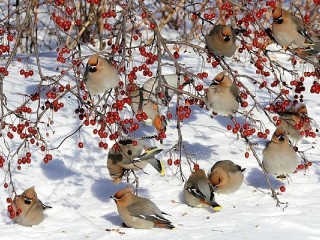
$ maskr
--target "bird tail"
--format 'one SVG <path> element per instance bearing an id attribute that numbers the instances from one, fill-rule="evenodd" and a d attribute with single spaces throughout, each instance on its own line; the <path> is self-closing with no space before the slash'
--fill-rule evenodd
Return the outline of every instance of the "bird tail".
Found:
<path id="1" fill-rule="evenodd" d="M 155 158 L 151 159 L 149 163 L 159 172 L 162 177 L 165 173 L 165 170 L 163 162 L 162 162 L 159 160 Z"/>

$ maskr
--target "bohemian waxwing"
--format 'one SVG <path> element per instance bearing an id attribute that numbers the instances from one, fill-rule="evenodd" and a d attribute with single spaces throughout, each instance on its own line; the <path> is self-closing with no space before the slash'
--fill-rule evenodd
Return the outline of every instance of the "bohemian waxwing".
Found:
<path id="1" fill-rule="evenodd" d="M 93 54 L 88 60 L 85 71 L 84 76 L 84 80 L 86 87 L 89 92 L 91 96 L 98 94 L 102 94 L 109 90 L 118 86 L 118 80 L 119 78 L 117 69 L 114 67 L 110 61 L 102 57 L 97 54 Z"/>
<path id="2" fill-rule="evenodd" d="M 159 85 L 159 82 L 161 78 L 162 82 L 166 84 L 175 88 L 179 87 L 178 86 L 178 80 L 179 76 L 176 74 L 168 74 L 166 75 L 162 75 L 160 79 L 159 77 L 154 77 L 149 79 L 144 83 L 142 88 L 143 92 L 143 95 L 144 99 L 148 99 L 152 102 L 166 106 L 168 105 L 172 98 L 174 94 L 174 91 L 164 86 Z M 159 96 L 161 92 L 163 96 L 159 98 Z M 184 82 L 182 77 L 181 76 L 182 83 Z"/>
<path id="3" fill-rule="evenodd" d="M 217 162 L 213 165 L 209 174 L 208 173 L 208 177 L 211 183 L 214 188 L 214 192 L 224 194 L 229 194 L 234 192 L 238 190 L 242 184 L 244 177 L 243 172 L 245 169 L 240 166 L 229 160 L 223 160 Z"/>
<path id="4" fill-rule="evenodd" d="M 150 97 L 145 95 L 143 89 L 138 86 L 135 84 L 130 84 L 127 89 L 128 89 L 128 96 L 130 97 L 131 101 L 131 107 L 133 111 L 136 115 L 139 114 L 144 117 L 143 118 L 143 122 L 147 125 L 153 125 L 158 132 L 165 132 L 166 130 L 166 123 L 165 119 L 162 118 L 159 111 L 159 104 L 155 103 L 148 98 Z"/>
<path id="5" fill-rule="evenodd" d="M 213 113 L 219 114 L 223 116 L 233 116 L 237 111 L 239 107 L 240 98 L 239 94 L 240 90 L 236 83 L 233 82 L 230 77 L 227 76 L 224 71 L 216 76 L 207 90 L 204 101 L 207 107 L 213 111 Z"/>
<path id="6" fill-rule="evenodd" d="M 307 48 L 312 47 L 313 41 L 308 35 L 303 23 L 302 19 L 297 16 L 291 14 L 290 12 L 286 11 L 279 7 L 278 7 L 273 10 L 273 17 L 272 30 L 273 36 L 279 45 L 286 49 L 289 48 L 293 49 L 298 48 Z"/>
<path id="7" fill-rule="evenodd" d="M 219 56 L 232 57 L 234 54 L 237 48 L 236 43 L 235 45 L 236 39 L 236 33 L 232 28 L 230 25 L 225 25 L 217 24 L 205 38 L 206 45 L 210 52 L 211 52 L 217 56 Z"/>
<path id="8" fill-rule="evenodd" d="M 16 196 L 12 203 L 13 209 L 16 213 L 17 212 L 21 211 L 21 213 L 16 215 L 17 216 L 13 219 L 17 224 L 25 226 L 29 226 L 36 225 L 40 223 L 44 220 L 44 216 L 43 211 L 47 208 L 52 208 L 49 206 L 44 205 L 39 198 L 38 200 L 37 194 L 35 191 L 34 187 L 30 187 L 30 188 L 26 190 L 20 195 Z"/>
<path id="9" fill-rule="evenodd" d="M 123 176 L 129 170 L 142 170 L 149 162 L 162 176 L 164 173 L 164 168 L 162 164 L 155 156 L 163 150 L 156 147 L 150 147 L 147 143 L 140 139 L 127 139 L 125 140 L 121 140 L 117 143 L 114 144 L 108 154 L 107 161 L 107 167 L 109 171 L 110 176 L 116 184 L 120 183 Z"/>
<path id="10" fill-rule="evenodd" d="M 184 186 L 184 194 L 187 204 L 193 207 L 200 207 L 209 206 L 213 207 L 214 210 L 220 210 L 220 205 L 215 202 L 214 194 L 214 190 L 203 169 L 198 169 L 191 173 L 191 174 L 189 178 L 186 182 Z"/>
<path id="11" fill-rule="evenodd" d="M 266 146 L 262 152 L 263 156 L 262 164 L 265 170 L 270 174 L 277 175 L 277 178 L 286 178 L 287 175 L 295 171 L 298 164 L 296 153 L 290 145 L 288 137 L 283 127 L 278 127 L 274 133 L 270 142 Z"/>
<path id="12" fill-rule="evenodd" d="M 126 188 L 121 190 L 116 193 L 110 197 L 115 200 L 120 217 L 126 226 L 128 227 L 140 229 L 150 229 L 155 227 L 162 228 L 173 229 L 174 227 L 171 222 L 163 217 L 164 212 L 161 211 L 155 204 L 155 203 L 148 199 L 134 195 L 131 188 Z"/>
<path id="13" fill-rule="evenodd" d="M 282 127 L 287 134 L 290 139 L 296 144 L 302 139 L 304 131 L 312 129 L 311 128 L 310 120 L 308 117 L 308 112 L 306 106 L 302 103 L 297 109 L 293 108 L 281 114 L 280 113 L 280 118 L 281 122 L 279 126 L 280 127 Z"/>

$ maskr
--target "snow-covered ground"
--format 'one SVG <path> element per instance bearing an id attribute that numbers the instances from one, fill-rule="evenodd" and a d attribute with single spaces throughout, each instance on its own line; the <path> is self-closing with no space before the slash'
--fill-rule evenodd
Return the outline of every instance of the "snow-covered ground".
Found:
<path id="1" fill-rule="evenodd" d="M 54 208 L 46 210 L 46 218 L 39 226 L 25 227 L 14 224 L 8 216 L 6 198 L 8 194 L 6 189 L 0 187 L 1 219 L 1 239 L 157 239 L 290 239 L 294 240 L 307 239 L 320 239 L 319 223 L 320 215 L 319 195 L 320 191 L 320 158 L 318 153 L 319 139 L 305 138 L 299 143 L 299 151 L 316 146 L 305 153 L 313 165 L 305 171 L 299 171 L 291 176 L 291 180 L 282 182 L 270 176 L 271 182 L 277 192 L 282 185 L 286 185 L 286 191 L 277 195 L 283 204 L 277 208 L 275 200 L 271 198 L 270 191 L 263 174 L 251 152 L 248 159 L 244 157 L 247 147 L 244 141 L 231 132 L 226 130 L 226 126 L 233 123 L 229 118 L 218 116 L 211 118 L 209 111 L 193 106 L 191 117 L 181 122 L 183 143 L 189 153 L 193 154 L 199 165 L 207 172 L 217 160 L 229 159 L 245 168 L 245 180 L 239 191 L 229 195 L 216 195 L 216 201 L 224 208 L 218 212 L 208 209 L 191 208 L 185 204 L 182 191 L 183 183 L 177 167 L 166 165 L 166 174 L 162 177 L 149 165 L 146 169 L 147 175 L 139 171 L 139 195 L 150 199 L 156 203 L 161 210 L 169 214 L 168 219 L 177 227 L 173 230 L 156 229 L 142 230 L 123 228 L 116 206 L 110 196 L 128 184 L 124 181 L 119 185 L 112 184 L 106 165 L 108 151 L 98 147 L 99 138 L 92 134 L 94 127 L 82 127 L 80 132 L 68 138 L 58 149 L 51 151 L 54 159 L 46 164 L 42 161 L 44 153 L 32 146 L 32 164 L 23 166 L 19 172 L 14 162 L 12 172 L 16 189 L 18 193 L 31 186 L 35 186 L 40 200 Z M 10 106 L 16 106 L 22 103 L 24 93 L 32 94 L 39 81 L 34 58 L 30 58 L 29 65 L 35 72 L 35 76 L 25 79 L 18 74 L 23 65 L 15 60 L 10 69 L 10 75 L 5 81 L 5 92 Z M 52 129 L 48 128 L 49 135 L 47 139 L 50 148 L 57 147 L 65 135 L 72 133 L 81 123 L 74 112 L 78 105 L 74 96 L 62 100 L 65 106 L 59 113 L 54 113 Z M 168 122 L 167 137 L 162 145 L 153 139 L 149 142 L 165 150 L 157 156 L 165 162 L 169 157 L 167 150 L 177 143 L 178 138 L 175 119 Z M 309 110 L 309 115 L 317 122 L 320 118 L 320 110 L 318 96 L 309 92 L 313 79 L 307 77 L 304 98 Z M 56 53 L 41 53 L 41 60 L 44 75 L 56 75 Z M 180 61 L 192 67 L 189 71 L 198 72 L 203 66 L 200 58 L 191 52 L 184 54 Z M 237 68 L 239 72 L 255 77 L 255 69 L 245 61 L 234 63 L 229 59 L 230 67 Z M 259 102 L 265 107 L 269 101 L 269 95 L 248 82 L 247 86 L 256 95 Z M 208 86 L 211 80 L 221 69 L 215 69 L 206 63 L 203 69 L 209 73 L 209 78 L 205 81 Z M 262 159 L 262 150 L 267 141 L 253 137 L 258 156 Z M 270 130 L 269 140 L 275 127 L 263 114 L 255 111 L 256 115 L 261 119 Z M 135 137 L 153 133 L 153 128 L 141 126 L 141 130 L 134 134 Z M 190 173 L 189 166 L 183 157 L 182 164 L 184 176 L 188 177 Z M 288 57 L 283 54 L 273 57 L 285 64 Z M 174 69 L 164 68 L 162 73 L 174 73 Z M 84 149 L 78 149 L 78 141 L 84 142 Z M 66 76 L 63 81 L 75 83 Z M 4 181 L 4 172 L 1 168 L 1 181 Z M 241 122 L 242 116 L 237 114 L 237 119 Z M 1 149 L 5 148 L 1 140 Z M 289 82 L 289 76 L 285 76 Z M 174 113 L 174 102 L 172 108 Z"/>

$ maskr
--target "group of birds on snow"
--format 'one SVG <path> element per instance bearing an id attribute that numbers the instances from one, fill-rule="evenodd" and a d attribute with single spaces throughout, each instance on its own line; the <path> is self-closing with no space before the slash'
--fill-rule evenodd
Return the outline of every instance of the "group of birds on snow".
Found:
<path id="1" fill-rule="evenodd" d="M 302 104 L 296 108 L 291 108 L 280 116 L 281 124 L 276 128 L 271 140 L 263 150 L 263 168 L 270 174 L 282 177 L 294 172 L 298 164 L 296 153 L 289 142 L 289 137 L 296 145 L 302 137 L 301 131 L 311 129 L 306 106 Z M 244 179 L 243 168 L 229 160 L 215 162 L 208 175 L 203 169 L 194 170 L 189 177 L 184 186 L 184 196 L 187 204 L 194 207 L 212 206 L 216 211 L 221 207 L 215 200 L 215 193 L 228 194 L 238 191 Z M 149 162 L 159 173 L 163 173 L 163 165 L 155 156 L 163 150 L 156 147 L 151 147 L 142 139 L 123 139 L 114 144 L 108 154 L 107 167 L 110 175 L 114 183 L 119 183 L 129 170 L 142 170 Z M 164 217 L 165 214 L 151 200 L 135 195 L 129 186 L 115 193 L 111 198 L 115 200 L 119 214 L 125 226 L 135 228 L 149 229 L 154 227 L 174 229 L 171 222 Z M 273 10 L 272 34 L 276 42 L 284 48 L 294 49 L 298 48 L 306 51 L 320 53 L 320 39 L 316 37 L 309 37 L 303 25 L 303 20 L 278 7 Z M 159 86 L 159 78 L 151 78 L 141 87 L 134 85 L 130 87 L 129 95 L 131 99 L 131 106 L 135 114 L 145 112 L 147 116 L 145 120 L 152 124 L 158 132 L 165 130 L 165 124 L 160 116 L 158 106 L 168 104 L 174 93 L 173 89 Z M 206 106 L 214 112 L 223 116 L 232 116 L 238 111 L 240 98 L 238 85 L 224 72 L 220 72 L 213 80 L 207 91 L 204 99 Z M 84 81 L 91 96 L 104 93 L 118 86 L 118 71 L 110 61 L 95 53 L 89 58 L 84 75 Z M 15 197 L 12 204 L 15 211 L 19 213 L 14 219 L 16 223 L 26 226 L 36 225 L 43 221 L 44 217 L 43 210 L 50 207 L 43 204 L 38 198 L 35 189 L 31 187 Z M 236 50 L 236 33 L 231 26 L 218 24 L 212 30 L 205 38 L 206 45 L 209 51 L 217 56 L 232 57 Z M 177 89 L 177 74 L 161 76 L 162 81 Z M 156 96 L 159 89 L 164 89 L 166 102 Z"/>

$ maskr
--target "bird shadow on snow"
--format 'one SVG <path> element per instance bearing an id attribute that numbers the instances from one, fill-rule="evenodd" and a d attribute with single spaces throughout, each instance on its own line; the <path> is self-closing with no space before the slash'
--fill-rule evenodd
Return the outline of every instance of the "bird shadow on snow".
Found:
<path id="1" fill-rule="evenodd" d="M 264 173 L 260 169 L 256 168 L 252 168 L 250 172 L 247 174 L 246 179 L 247 184 L 251 186 L 256 188 L 269 189 L 269 185 L 267 183 L 265 179 Z M 284 184 L 273 176 L 270 176 L 269 174 L 269 179 L 271 184 L 274 188 L 278 188 Z"/>
<path id="2" fill-rule="evenodd" d="M 124 182 L 122 182 L 119 184 L 115 184 L 109 179 L 104 178 L 104 179 L 98 178 L 100 179 L 95 179 L 91 187 L 91 191 L 94 197 L 103 202 L 107 202 L 114 201 L 109 197 L 112 196 L 118 191 L 128 186 L 128 184 Z M 140 196 L 146 196 L 149 194 L 148 193 L 147 189 L 140 188 L 139 187 L 138 192 Z M 129 184 L 129 186 L 133 186 L 131 185 Z M 135 189 L 134 187 L 131 188 Z"/>
<path id="3" fill-rule="evenodd" d="M 206 145 L 198 143 L 191 143 L 187 141 L 184 141 L 183 143 L 190 153 L 195 154 L 196 154 L 200 161 L 201 160 L 206 160 L 206 161 L 212 157 L 213 155 L 217 154 L 216 150 L 216 145 L 210 144 L 212 145 Z M 200 138 L 204 139 L 206 137 L 204 136 Z"/>
<path id="4" fill-rule="evenodd" d="M 41 163 L 40 166 L 44 174 L 48 179 L 55 180 L 61 180 L 67 177 L 73 176 L 74 175 L 78 175 L 78 173 L 77 173 L 66 167 L 66 166 L 62 160 L 55 159 L 50 162 L 51 163 L 44 164 L 46 163 Z"/>
<path id="5" fill-rule="evenodd" d="M 98 178 L 100 179 L 95 179 L 92 185 L 91 186 L 91 191 L 94 197 L 103 202 L 108 202 L 112 199 L 109 197 L 115 194 L 115 193 L 126 186 L 125 184 L 121 183 L 117 185 L 113 183 L 110 179 L 102 179 Z"/>

